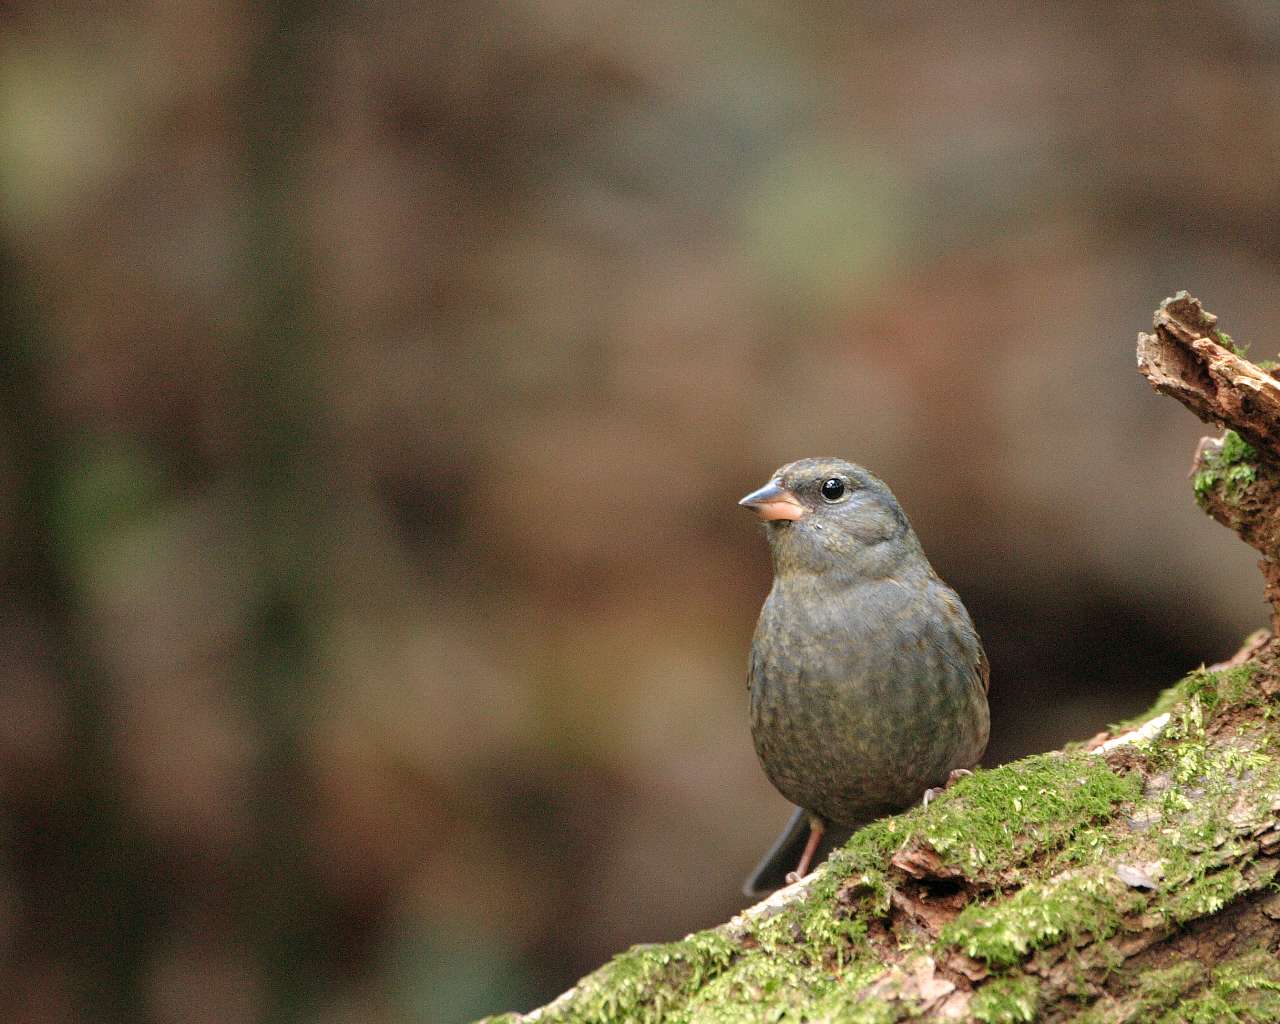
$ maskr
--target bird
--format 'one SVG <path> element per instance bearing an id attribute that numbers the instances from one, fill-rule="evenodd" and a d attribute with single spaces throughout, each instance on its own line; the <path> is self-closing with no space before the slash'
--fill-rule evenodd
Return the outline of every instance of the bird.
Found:
<path id="1" fill-rule="evenodd" d="M 751 734 L 759 760 L 771 784 L 796 807 L 789 824 L 744 883 L 744 894 L 757 898 L 804 876 L 864 824 L 927 800 L 978 765 L 989 736 L 989 665 L 979 637 L 959 596 L 934 572 L 905 513 L 886 484 L 860 465 L 840 458 L 806 458 L 781 466 L 764 485 L 738 502 L 760 518 L 773 556 L 773 582 L 758 619 L 751 646 L 748 677 Z"/>

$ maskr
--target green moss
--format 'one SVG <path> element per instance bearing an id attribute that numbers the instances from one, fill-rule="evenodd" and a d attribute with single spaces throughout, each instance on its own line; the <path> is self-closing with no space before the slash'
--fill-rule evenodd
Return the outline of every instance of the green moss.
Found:
<path id="1" fill-rule="evenodd" d="M 847 1004 L 834 1015 L 830 1016 L 819 1015 L 803 1018 L 807 1020 L 829 1020 L 839 1024 L 890 1024 L 901 1019 L 903 1015 L 903 1008 L 895 1007 L 882 999 L 866 998 Z"/>
<path id="2" fill-rule="evenodd" d="M 1220 480 L 1222 476 L 1216 471 L 1205 469 L 1195 472 L 1193 479 L 1193 491 L 1198 504 L 1203 507 L 1209 494 Z"/>
<path id="3" fill-rule="evenodd" d="M 1228 468 L 1225 475 L 1228 492 L 1233 493 L 1256 480 L 1256 467 L 1249 464 L 1239 464 Z"/>
<path id="4" fill-rule="evenodd" d="M 958 948 L 967 955 L 998 967 L 1014 965 L 1030 952 L 1069 939 L 1106 939 L 1116 932 L 1122 916 L 1145 901 L 1114 878 L 1108 869 L 1080 870 L 1047 882 L 1031 884 L 996 902 L 970 905 L 943 928 L 939 939 L 941 946 Z"/>
<path id="5" fill-rule="evenodd" d="M 672 1019 L 669 1015 L 710 979 L 724 971 L 733 961 L 738 951 L 736 944 L 721 933 L 708 931 L 695 934 L 682 942 L 636 947 L 615 957 L 609 964 L 580 982 L 576 998 L 546 1014 L 544 1020 L 577 1024 L 607 1024 L 611 1022 L 657 1022 Z"/>
<path id="6" fill-rule="evenodd" d="M 907 842 L 927 842 L 943 860 L 973 878 L 998 875 L 1023 863 L 1032 852 L 1056 849 L 1089 831 L 1095 823 L 1114 816 L 1119 806 L 1138 797 L 1142 780 L 1136 775 L 1119 775 L 1092 754 L 1052 754 L 1035 756 L 966 778 L 929 806 L 878 822 L 857 832 L 846 847 L 832 856 L 827 871 L 814 882 L 807 896 L 761 926 L 755 937 L 763 949 L 784 955 L 800 941 L 811 951 L 819 950 L 838 967 L 867 953 L 867 921 L 888 913 L 890 886 L 886 868 L 893 853 Z M 1077 930 L 1071 914 L 1093 899 L 1081 888 L 1050 906 L 1029 894 L 1013 898 L 1004 917 L 990 928 L 982 926 L 973 908 L 951 925 L 949 942 L 998 962 L 1013 962 L 1021 950 Z"/>
<path id="7" fill-rule="evenodd" d="M 1239 869 L 1234 866 L 1225 870 L 1200 876 L 1181 888 L 1166 886 L 1168 893 L 1158 906 L 1158 910 L 1175 922 L 1180 924 L 1220 910 L 1247 887 Z"/>
<path id="8" fill-rule="evenodd" d="M 1070 871 L 1051 879 L 1026 885 L 1011 896 L 968 907 L 941 930 L 940 945 L 957 949 L 996 968 L 1013 966 L 1033 951 L 1067 941 L 1106 940 L 1116 933 L 1124 916 L 1145 909 L 1179 924 L 1216 912 L 1246 890 L 1267 884 L 1268 876 L 1249 881 L 1236 865 L 1218 866 L 1240 852 L 1205 824 L 1160 836 L 1158 846 L 1163 876 L 1154 892 L 1128 888 L 1116 878 L 1110 863 Z M 1144 839 L 1130 839 L 1135 855 Z"/>
<path id="9" fill-rule="evenodd" d="M 1167 773 L 1177 785 L 1167 790 L 1161 800 L 1161 810 L 1166 820 L 1183 814 L 1193 806 L 1188 791 L 1194 788 L 1197 801 L 1236 793 L 1240 780 L 1271 765 L 1273 758 L 1250 744 L 1247 737 L 1251 730 L 1256 738 L 1256 728 L 1238 723 L 1235 734 L 1242 742 L 1208 742 L 1206 727 L 1227 710 L 1255 707 L 1265 699 L 1253 684 L 1254 666 L 1248 665 L 1217 673 L 1201 669 L 1187 677 L 1179 686 L 1176 696 L 1182 698 L 1172 704 L 1170 721 L 1162 734 L 1146 748 L 1149 764 L 1153 770 Z"/>
<path id="10" fill-rule="evenodd" d="M 1138 798 L 1142 781 L 1136 776 L 1115 774 L 1103 760 L 1090 754 L 1042 754 L 978 773 L 960 783 L 929 807 L 905 817 L 908 835 L 924 840 L 949 864 L 972 876 L 1003 871 L 1023 862 L 1033 849 L 1040 853 L 1058 848 L 1092 823 L 1112 816 L 1119 804 Z"/>
<path id="11" fill-rule="evenodd" d="M 1234 341 L 1233 337 L 1222 330 L 1216 330 L 1215 333 L 1220 344 L 1239 357 L 1246 358 L 1249 346 L 1238 346 Z"/>
<path id="12" fill-rule="evenodd" d="M 1220 704 L 1257 703 L 1258 696 L 1252 685 L 1258 667 L 1252 663 L 1249 663 L 1211 674 L 1216 678 L 1216 691 L 1218 698 L 1215 708 Z"/>
<path id="13" fill-rule="evenodd" d="M 1233 430 L 1226 430 L 1216 445 L 1207 447 L 1201 455 L 1200 466 L 1193 479 L 1193 487 L 1198 503 L 1204 504 L 1209 493 L 1222 484 L 1226 496 L 1231 497 L 1256 479 L 1256 449 Z"/>
<path id="14" fill-rule="evenodd" d="M 1208 712 L 1210 719 L 1230 705 L 1256 704 L 1260 698 L 1252 684 L 1257 668 L 1252 662 L 1232 668 L 1215 672 L 1201 666 L 1161 693 L 1154 704 L 1140 716 L 1108 726 L 1113 736 L 1135 729 L 1152 719 L 1189 703 L 1193 697 L 1197 697 L 1203 710 Z"/>
<path id="15" fill-rule="evenodd" d="M 1155 1008 L 1168 1006 L 1198 984 L 1205 977 L 1206 969 L 1198 962 L 1188 960 L 1163 969 L 1147 971 L 1140 976 L 1136 987 L 1140 1004 L 1146 1008 Z"/>
<path id="16" fill-rule="evenodd" d="M 1207 969 L 1197 962 L 1188 960 L 1166 968 L 1140 971 L 1124 970 L 1111 985 L 1120 993 L 1117 997 L 1105 996 L 1097 1002 L 1085 1013 L 1075 1019 L 1075 1024 L 1151 1024 L 1169 1007 L 1177 1005 L 1185 995 L 1200 986 L 1207 976 Z"/>
<path id="17" fill-rule="evenodd" d="M 869 977 L 879 968 L 867 938 L 868 922 L 888 913 L 890 892 L 888 864 L 894 852 L 907 842 L 925 841 L 946 861 L 972 876 L 1004 872 L 1024 862 L 1032 851 L 1059 847 L 1116 813 L 1118 806 L 1139 796 L 1140 777 L 1115 773 L 1101 759 L 1085 754 L 1045 754 L 977 774 L 962 781 L 929 806 L 874 823 L 855 834 L 843 850 L 836 852 L 804 897 L 760 925 L 752 937 L 757 948 L 741 955 L 688 1006 L 689 1020 L 729 1020 L 735 1006 L 747 1007 L 763 997 L 782 1014 L 781 1020 L 826 1001 L 833 1010 L 849 1002 L 850 978 Z M 1095 901 L 1106 893 L 1082 882 L 1049 898 L 1040 890 L 1013 897 L 997 922 L 982 922 L 972 909 L 950 928 L 946 940 L 993 961 L 1012 962 L 1028 948 L 1087 930 L 1085 906 L 1096 915 Z M 846 1006 L 837 1019 L 891 1020 L 901 1001 L 889 1005 L 859 1004 L 858 1017 L 849 1019 Z"/>
<path id="18" fill-rule="evenodd" d="M 1189 998 L 1182 999 L 1157 1020 L 1162 1024 L 1264 1024 L 1280 1020 L 1280 962 L 1273 953 L 1264 948 L 1259 948 L 1216 967 L 1203 991 Z"/>
<path id="19" fill-rule="evenodd" d="M 1173 1006 L 1187 993 L 1199 987 L 1207 976 L 1207 969 L 1196 961 L 1187 960 L 1166 968 L 1121 969 L 1107 985 L 1115 994 L 1103 996 L 1072 1019 L 1073 1024 L 1151 1024 L 1167 1008 Z"/>
<path id="20" fill-rule="evenodd" d="M 831 903 L 842 888 L 850 896 L 850 890 L 858 903 L 878 916 L 888 909 L 888 890 L 884 870 L 890 857 L 902 844 L 904 837 L 901 818 L 885 818 L 856 831 L 843 849 L 835 852 L 828 860 L 828 870 L 811 886 L 809 903 Z"/>
<path id="21" fill-rule="evenodd" d="M 667 1024 L 787 1024 L 818 1019 L 848 1021 L 852 1024 L 887 1024 L 911 1008 L 909 1003 L 894 1004 L 855 995 L 883 970 L 883 965 L 870 960 L 832 964 L 813 952 L 814 946 L 797 934 L 791 944 L 743 949 L 720 933 L 704 931 L 680 943 L 634 948 L 582 981 L 574 998 L 547 1013 L 543 1020 L 573 1024 L 600 1024 L 637 1021 Z"/>
<path id="22" fill-rule="evenodd" d="M 1249 951 L 1211 969 L 1197 962 L 1188 960 L 1166 968 L 1122 975 L 1116 988 L 1123 992 L 1115 997 L 1105 997 L 1076 1019 L 1077 1023 L 1106 1024 L 1259 1024 L 1280 1020 L 1280 961 L 1264 947 Z"/>
<path id="23" fill-rule="evenodd" d="M 806 895 L 760 925 L 753 938 L 769 955 L 786 957 L 792 954 L 797 943 L 831 962 L 834 969 L 841 970 L 865 950 L 868 921 L 885 915 L 889 908 L 890 889 L 886 871 L 890 858 L 903 840 L 900 819 L 888 818 L 874 823 L 856 832 L 844 848 L 833 853 L 825 870 L 813 880 Z"/>
<path id="24" fill-rule="evenodd" d="M 995 978 L 982 985 L 975 994 L 970 1004 L 970 1012 L 974 1018 L 987 1024 L 1015 1024 L 1034 1020 L 1038 1002 L 1039 984 L 1035 978 L 1023 976 L 1004 978 Z"/>
<path id="25" fill-rule="evenodd" d="M 822 970 L 763 955 L 749 955 L 738 961 L 728 970 L 705 985 L 673 1019 L 721 1024 L 765 1024 L 775 1022 L 804 1020 L 816 1001 L 826 999 L 837 986 L 836 978 Z"/>

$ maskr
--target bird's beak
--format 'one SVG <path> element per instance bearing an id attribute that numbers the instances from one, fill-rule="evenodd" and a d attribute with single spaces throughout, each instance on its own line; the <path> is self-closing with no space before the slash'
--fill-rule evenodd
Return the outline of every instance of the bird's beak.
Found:
<path id="1" fill-rule="evenodd" d="M 783 520 L 794 521 L 803 517 L 804 509 L 791 492 L 781 485 L 778 480 L 772 480 L 766 485 L 742 498 L 738 505 L 754 510 L 762 520 L 769 521 Z"/>

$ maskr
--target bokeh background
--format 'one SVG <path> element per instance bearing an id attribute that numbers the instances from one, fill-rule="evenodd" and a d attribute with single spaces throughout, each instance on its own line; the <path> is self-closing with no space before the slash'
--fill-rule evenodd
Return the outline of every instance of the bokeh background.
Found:
<path id="1" fill-rule="evenodd" d="M 1095 733 L 1194 665 L 1227 656 L 1266 616 L 1251 553 L 1195 509 L 1186 475 L 1200 426 L 1134 372 L 1133 341 L 1161 297 L 1186 286 L 1259 358 L 1280 350 L 1280 9 L 1268 0 L 1053 5 L 572 0 L 251 4 L 231 0 L 42 4 L 0 4 L 0 1018 L 17 1022 L 442 1022 L 541 1003 L 626 944 L 680 937 L 740 908 L 739 883 L 788 813 L 757 767 L 745 722 L 745 652 L 770 572 L 764 540 L 734 501 L 786 460 L 819 453 L 855 457 L 892 483 L 941 573 L 963 593 L 994 666 L 992 763 Z"/>

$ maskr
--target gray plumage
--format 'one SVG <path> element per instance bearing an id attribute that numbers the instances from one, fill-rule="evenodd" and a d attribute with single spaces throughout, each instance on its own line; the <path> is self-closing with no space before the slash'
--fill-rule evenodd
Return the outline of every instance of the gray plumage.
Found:
<path id="1" fill-rule="evenodd" d="M 751 728 L 756 750 L 770 782 L 814 821 L 830 830 L 829 846 L 875 818 L 905 809 L 918 801 L 927 788 L 944 785 L 951 770 L 977 765 L 988 738 L 987 666 L 979 638 L 958 596 L 934 573 L 903 511 L 885 484 L 863 468 L 841 459 L 804 459 L 779 468 L 770 484 L 797 507 L 765 525 L 774 560 L 774 580 L 754 634 L 749 669 Z M 751 895 L 776 887 L 795 861 L 800 819 L 796 819 L 746 884 Z M 824 481 L 841 480 L 844 492 L 834 501 L 823 496 Z"/>

